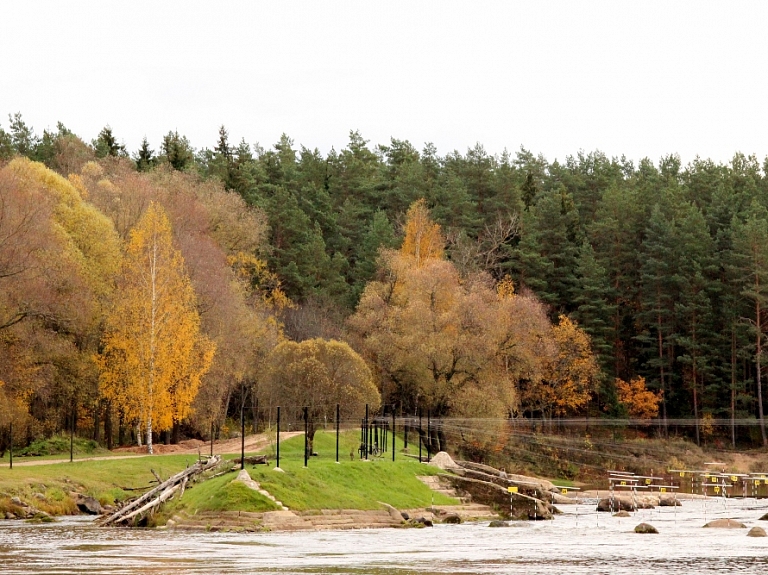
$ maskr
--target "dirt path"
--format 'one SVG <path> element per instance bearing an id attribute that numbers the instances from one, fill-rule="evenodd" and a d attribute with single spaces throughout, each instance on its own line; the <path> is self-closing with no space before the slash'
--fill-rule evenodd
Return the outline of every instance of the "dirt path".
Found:
<path id="1" fill-rule="evenodd" d="M 198 440 L 189 440 L 176 445 L 157 444 L 153 446 L 155 453 L 151 455 L 147 454 L 145 447 L 130 447 L 113 450 L 116 455 L 75 458 L 74 462 L 87 461 L 96 461 L 133 458 L 152 457 L 159 455 L 178 454 L 198 454 L 205 455 L 210 454 L 210 443 L 203 442 Z M 275 440 L 266 434 L 254 434 L 245 437 L 245 449 L 247 453 L 260 450 L 271 444 Z M 239 453 L 241 449 L 241 438 L 236 438 L 214 443 L 214 454 L 226 454 Z M 61 459 L 25 459 L 14 459 L 14 467 L 34 466 L 63 463 L 69 463 L 69 458 Z M 302 434 L 302 432 L 281 432 L 281 441 Z M 8 467 L 8 463 L 3 463 L 2 467 Z"/>

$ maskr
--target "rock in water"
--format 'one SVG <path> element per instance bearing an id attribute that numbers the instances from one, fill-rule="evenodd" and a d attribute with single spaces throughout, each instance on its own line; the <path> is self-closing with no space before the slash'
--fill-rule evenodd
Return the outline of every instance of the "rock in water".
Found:
<path id="1" fill-rule="evenodd" d="M 460 516 L 456 514 L 448 514 L 442 521 L 443 523 L 450 524 L 461 524 L 462 520 Z"/>
<path id="2" fill-rule="evenodd" d="M 623 510 L 616 513 L 612 516 L 622 518 L 631 517 L 630 513 L 626 511 Z"/>
<path id="3" fill-rule="evenodd" d="M 768 521 L 768 513 L 765 514 L 758 519 L 761 520 Z"/>
<path id="4" fill-rule="evenodd" d="M 682 504 L 675 496 L 671 495 L 665 495 L 660 497 L 659 506 L 663 507 L 668 506 L 682 506 Z"/>
<path id="5" fill-rule="evenodd" d="M 658 530 L 650 524 L 642 523 L 638 525 L 634 528 L 635 533 L 648 534 L 658 534 Z"/>
<path id="6" fill-rule="evenodd" d="M 509 525 L 507 522 L 498 520 L 494 520 L 489 523 L 489 527 L 497 528 L 500 527 L 509 527 Z"/>
<path id="7" fill-rule="evenodd" d="M 735 520 L 731 519 L 719 519 L 710 522 L 703 526 L 706 528 L 746 528 L 746 525 Z"/>
<path id="8" fill-rule="evenodd" d="M 756 526 L 752 528 L 751 528 L 747 535 L 751 537 L 764 537 L 768 536 L 764 528 Z"/>
<path id="9" fill-rule="evenodd" d="M 103 510 L 98 500 L 92 497 L 88 496 L 84 496 L 80 495 L 76 500 L 76 504 L 79 510 L 83 513 L 94 515 L 98 515 L 103 513 Z"/>

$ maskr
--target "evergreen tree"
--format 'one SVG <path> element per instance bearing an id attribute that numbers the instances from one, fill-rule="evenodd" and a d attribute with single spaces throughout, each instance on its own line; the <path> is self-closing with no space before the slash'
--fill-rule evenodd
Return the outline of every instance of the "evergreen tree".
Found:
<path id="1" fill-rule="evenodd" d="M 113 134 L 111 127 L 108 125 L 102 129 L 97 138 L 92 143 L 94 149 L 97 157 L 100 158 L 110 156 L 114 157 L 127 155 L 124 145 L 118 143 Z"/>
<path id="2" fill-rule="evenodd" d="M 154 155 L 154 151 L 150 149 L 148 141 L 145 135 L 142 141 L 142 143 L 134 159 L 138 172 L 144 172 L 149 171 L 156 165 L 156 159 Z"/>

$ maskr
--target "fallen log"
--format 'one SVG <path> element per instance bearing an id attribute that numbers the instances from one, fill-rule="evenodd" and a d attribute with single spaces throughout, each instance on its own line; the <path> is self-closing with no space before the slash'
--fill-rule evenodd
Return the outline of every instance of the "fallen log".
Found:
<path id="1" fill-rule="evenodd" d="M 201 460 L 153 488 L 143 495 L 111 515 L 103 517 L 97 521 L 97 524 L 104 526 L 120 523 L 124 523 L 164 502 L 172 496 L 181 485 L 185 486 L 189 478 L 216 467 L 221 461 L 221 457 L 217 455 L 207 460 Z"/>
<path id="2" fill-rule="evenodd" d="M 263 464 L 268 464 L 268 460 L 266 455 L 256 455 L 252 456 L 245 456 L 245 463 L 250 465 Z M 241 464 L 241 458 L 236 458 L 233 463 L 237 464 Z"/>

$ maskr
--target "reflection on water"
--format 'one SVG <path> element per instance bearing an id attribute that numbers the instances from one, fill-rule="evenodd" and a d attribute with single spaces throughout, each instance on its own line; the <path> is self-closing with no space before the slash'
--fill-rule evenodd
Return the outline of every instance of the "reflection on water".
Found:
<path id="1" fill-rule="evenodd" d="M 90 575 L 144 573 L 175 575 L 201 573 L 314 573 L 398 575 L 455 574 L 568 574 L 723 573 L 768 573 L 768 538 L 747 538 L 745 529 L 702 529 L 704 522 L 729 516 L 750 526 L 759 525 L 768 528 L 768 521 L 757 521 L 768 509 L 768 500 L 713 500 L 685 501 L 683 508 L 662 508 L 640 511 L 630 518 L 615 518 L 594 512 L 594 503 L 563 507 L 565 513 L 553 521 L 515 524 L 514 528 L 488 528 L 486 524 L 438 525 L 431 529 L 391 529 L 286 533 L 241 534 L 150 531 L 96 528 L 88 518 L 67 518 L 55 524 L 30 525 L 11 521 L 0 521 L 0 574 L 31 574 L 86 573 Z M 631 530 L 643 520 L 659 528 L 660 535 L 637 535 Z"/>

